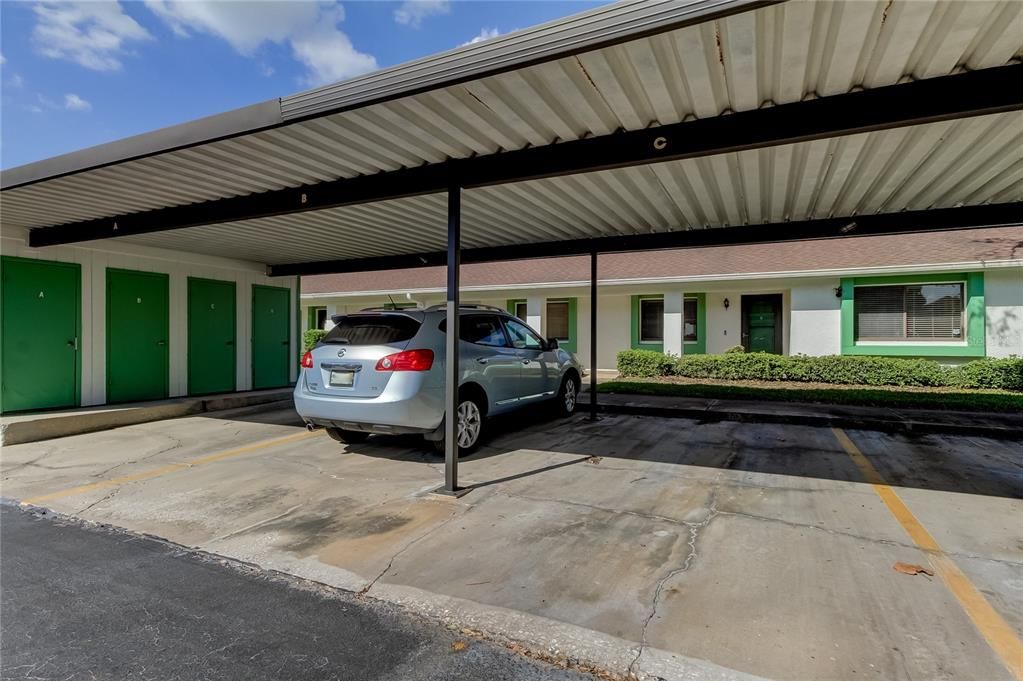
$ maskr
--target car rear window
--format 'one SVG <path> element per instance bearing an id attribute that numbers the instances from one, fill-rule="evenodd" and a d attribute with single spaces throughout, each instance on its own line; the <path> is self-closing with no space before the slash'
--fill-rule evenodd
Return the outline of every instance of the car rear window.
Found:
<path id="1" fill-rule="evenodd" d="M 403 315 L 351 315 L 341 318 L 323 339 L 323 343 L 354 345 L 386 345 L 408 341 L 418 332 L 420 325 L 419 321 Z"/>

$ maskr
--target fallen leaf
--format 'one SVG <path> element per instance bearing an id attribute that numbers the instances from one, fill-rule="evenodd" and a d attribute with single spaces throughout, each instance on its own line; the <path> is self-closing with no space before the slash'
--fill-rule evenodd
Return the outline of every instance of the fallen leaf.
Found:
<path id="1" fill-rule="evenodd" d="M 602 460 L 602 457 L 598 456 L 592 456 L 587 459 L 587 463 L 595 464 L 599 464 Z"/>
<path id="2" fill-rule="evenodd" d="M 467 643 L 461 640 L 457 640 L 451 644 L 451 649 L 455 652 L 461 652 L 467 648 Z"/>
<path id="3" fill-rule="evenodd" d="M 897 571 L 904 574 L 911 575 L 924 574 L 928 576 L 934 576 L 934 572 L 920 565 L 903 563 L 904 562 L 896 562 L 893 567 Z"/>

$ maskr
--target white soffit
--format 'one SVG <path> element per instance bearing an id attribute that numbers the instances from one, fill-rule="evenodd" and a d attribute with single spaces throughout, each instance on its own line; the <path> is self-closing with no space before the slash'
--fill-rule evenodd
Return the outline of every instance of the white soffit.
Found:
<path id="1" fill-rule="evenodd" d="M 3 191 L 3 226 L 39 227 L 240 195 L 528 147 L 699 118 L 958 72 L 1004 65 L 1023 58 L 1023 3 L 1015 0 L 848 0 L 840 2 L 790 1 L 512 71 L 277 128 L 100 168 Z M 677 210 L 676 219 L 687 224 L 757 221 L 764 215 L 799 214 L 800 197 L 767 200 L 769 187 L 787 182 L 765 159 L 786 163 L 784 150 L 741 154 L 741 168 L 718 167 L 707 161 L 696 165 L 714 170 L 704 183 L 725 183 Z M 280 100 L 286 118 L 344 102 L 345 82 Z M 430 59 L 459 59 L 529 43 L 531 29 Z M 762 181 L 754 188 L 748 178 L 739 183 L 761 198 L 724 205 L 736 172 L 755 173 Z M 393 77 L 393 69 L 356 80 L 365 88 Z M 650 214 L 628 229 L 644 230 L 647 224 L 662 224 L 666 218 Z M 608 177 L 650 175 L 651 169 L 616 172 Z M 588 180 L 545 180 L 551 187 Z M 484 190 L 483 195 L 507 195 L 514 190 Z M 647 3 L 651 7 L 705 3 Z M 799 187 L 801 197 L 812 189 Z M 848 197 L 834 197 L 844 206 Z"/>
<path id="2" fill-rule="evenodd" d="M 1014 112 L 686 160 L 467 190 L 462 198 L 464 248 L 552 241 L 577 238 L 757 224 L 780 223 L 799 220 L 1023 200 L 1023 112 Z M 445 249 L 446 241 L 446 195 L 440 194 L 282 216 L 126 237 L 124 241 L 280 264 L 367 257 Z"/>

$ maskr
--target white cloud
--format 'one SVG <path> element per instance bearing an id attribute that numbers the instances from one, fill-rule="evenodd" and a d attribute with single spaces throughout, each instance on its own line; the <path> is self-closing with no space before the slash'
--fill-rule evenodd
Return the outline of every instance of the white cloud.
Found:
<path id="1" fill-rule="evenodd" d="M 16 73 L 7 81 L 8 86 L 14 88 L 19 88 L 23 87 L 24 83 L 24 79 L 21 75 Z"/>
<path id="2" fill-rule="evenodd" d="M 419 28 L 424 18 L 433 15 L 440 15 L 449 13 L 451 8 L 450 0 L 406 0 L 394 12 L 394 18 L 397 23 Z"/>
<path id="3" fill-rule="evenodd" d="M 290 44 L 294 57 L 308 68 L 305 83 L 313 85 L 344 79 L 379 68 L 373 55 L 359 52 L 338 25 L 344 18 L 343 7 L 335 1 L 326 3 L 275 1 L 260 2 L 256 5 L 228 0 L 146 0 L 146 6 L 170 26 L 177 36 L 187 37 L 194 33 L 204 33 L 225 39 L 238 53 L 252 57 L 263 43 Z M 260 70 L 264 73 L 273 68 L 265 64 Z"/>
<path id="4" fill-rule="evenodd" d="M 485 27 L 481 29 L 480 33 L 468 41 L 460 44 L 460 46 L 464 46 L 477 43 L 494 38 L 500 35 L 500 31 L 496 27 L 490 28 Z"/>
<path id="5" fill-rule="evenodd" d="M 0 55 L 0 65 L 2 65 L 6 63 L 6 59 L 4 55 L 1 52 Z"/>
<path id="6" fill-rule="evenodd" d="M 67 93 L 64 98 L 64 108 L 73 111 L 90 111 L 92 107 L 91 103 L 74 93 Z"/>
<path id="7" fill-rule="evenodd" d="M 126 52 L 125 43 L 153 39 L 148 31 L 124 12 L 117 1 L 104 0 L 89 2 L 41 2 L 33 7 L 37 21 L 32 33 L 32 40 L 36 50 L 41 54 L 50 58 L 70 60 L 90 69 L 104 71 L 121 69 L 120 56 Z"/>

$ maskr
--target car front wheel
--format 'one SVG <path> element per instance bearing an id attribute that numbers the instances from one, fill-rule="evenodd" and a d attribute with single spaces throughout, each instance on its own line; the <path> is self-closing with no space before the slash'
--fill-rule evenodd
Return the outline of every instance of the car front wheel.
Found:
<path id="1" fill-rule="evenodd" d="M 579 386 L 574 375 L 570 374 L 563 378 L 560 389 L 556 399 L 557 408 L 560 415 L 564 416 L 568 416 L 574 413 L 577 405 Z"/>

